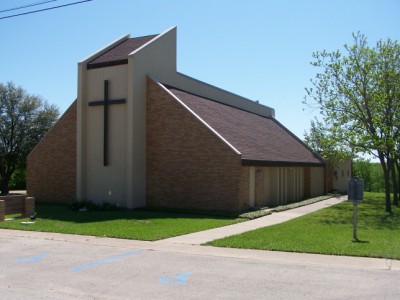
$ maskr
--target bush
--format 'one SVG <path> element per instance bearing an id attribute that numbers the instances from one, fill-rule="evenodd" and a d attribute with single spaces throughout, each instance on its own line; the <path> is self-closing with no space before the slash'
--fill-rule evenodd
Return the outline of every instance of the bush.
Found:
<path id="1" fill-rule="evenodd" d="M 26 188 L 26 170 L 24 169 L 17 169 L 13 174 L 9 183 L 9 189 L 12 190 L 25 190 Z"/>
<path id="2" fill-rule="evenodd" d="M 114 211 L 122 209 L 118 206 L 114 204 L 107 202 L 103 202 L 99 207 L 98 205 L 98 210 L 103 211 Z"/>
<path id="3" fill-rule="evenodd" d="M 96 204 L 91 201 L 85 200 L 81 201 L 78 201 L 71 204 L 70 209 L 74 211 L 113 211 L 120 210 L 120 207 L 117 206 L 113 204 L 107 202 L 103 202 L 100 206 Z"/>

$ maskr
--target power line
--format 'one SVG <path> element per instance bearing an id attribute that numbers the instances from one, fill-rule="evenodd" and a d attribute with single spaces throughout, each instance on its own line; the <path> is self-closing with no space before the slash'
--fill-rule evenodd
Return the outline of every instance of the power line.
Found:
<path id="1" fill-rule="evenodd" d="M 27 4 L 27 5 L 14 8 L 3 10 L 0 11 L 0 13 L 16 10 L 17 10 L 30 7 L 36 6 L 48 3 L 58 1 L 56 0 L 48 0 L 50 1 L 45 1 L 29 4 Z"/>
<path id="2" fill-rule="evenodd" d="M 79 4 L 86 2 L 89 2 L 94 0 L 83 0 L 85 1 L 80 1 L 63 5 L 57 6 L 52 7 L 44 9 L 32 11 L 24 13 L 18 14 L 2 17 L 0 17 L 0 20 L 3 19 L 15 17 L 24 15 L 31 14 L 44 11 L 51 10 L 68 6 Z"/>

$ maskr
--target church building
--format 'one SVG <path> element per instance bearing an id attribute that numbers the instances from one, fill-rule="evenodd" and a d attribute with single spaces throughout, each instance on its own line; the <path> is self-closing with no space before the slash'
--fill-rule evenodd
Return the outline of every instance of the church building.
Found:
<path id="1" fill-rule="evenodd" d="M 27 159 L 27 193 L 39 202 L 70 203 L 81 200 L 89 200 L 99 204 L 106 202 L 129 208 L 150 207 L 191 209 L 214 211 L 239 212 L 255 207 L 273 206 L 325 194 L 325 161 L 311 150 L 298 138 L 275 119 L 273 109 L 180 73 L 176 69 L 176 26 L 160 34 L 133 38 L 128 35 L 117 40 L 78 63 L 78 86 L 77 99 L 30 154 Z"/>

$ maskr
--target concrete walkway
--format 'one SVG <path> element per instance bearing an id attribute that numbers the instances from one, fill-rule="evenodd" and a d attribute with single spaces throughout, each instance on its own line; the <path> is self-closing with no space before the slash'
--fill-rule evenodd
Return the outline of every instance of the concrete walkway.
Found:
<path id="1" fill-rule="evenodd" d="M 339 196 L 308 205 L 296 208 L 281 212 L 275 213 L 262 217 L 253 220 L 217 228 L 208 230 L 170 238 L 159 241 L 160 243 L 175 244 L 200 245 L 204 243 L 229 236 L 235 235 L 260 228 L 277 224 L 282 223 L 287 221 L 310 213 L 339 203 L 343 201 L 347 200 L 347 196 Z"/>

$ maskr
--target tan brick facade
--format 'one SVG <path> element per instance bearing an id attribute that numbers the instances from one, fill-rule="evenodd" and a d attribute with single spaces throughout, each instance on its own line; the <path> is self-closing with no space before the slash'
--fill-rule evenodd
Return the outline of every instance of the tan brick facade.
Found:
<path id="1" fill-rule="evenodd" d="M 75 101 L 68 109 L 55 125 L 29 155 L 27 159 L 27 192 L 29 196 L 35 197 L 37 202 L 70 203 L 76 200 L 76 160 L 77 106 Z"/>
<path id="2" fill-rule="evenodd" d="M 246 193 L 246 175 L 242 173 L 241 159 L 240 155 L 236 153 L 171 95 L 154 82 L 148 78 L 147 93 L 146 164 L 147 171 L 146 180 L 147 205 L 155 207 L 167 207 L 222 211 L 238 211 L 244 209 Z"/>

